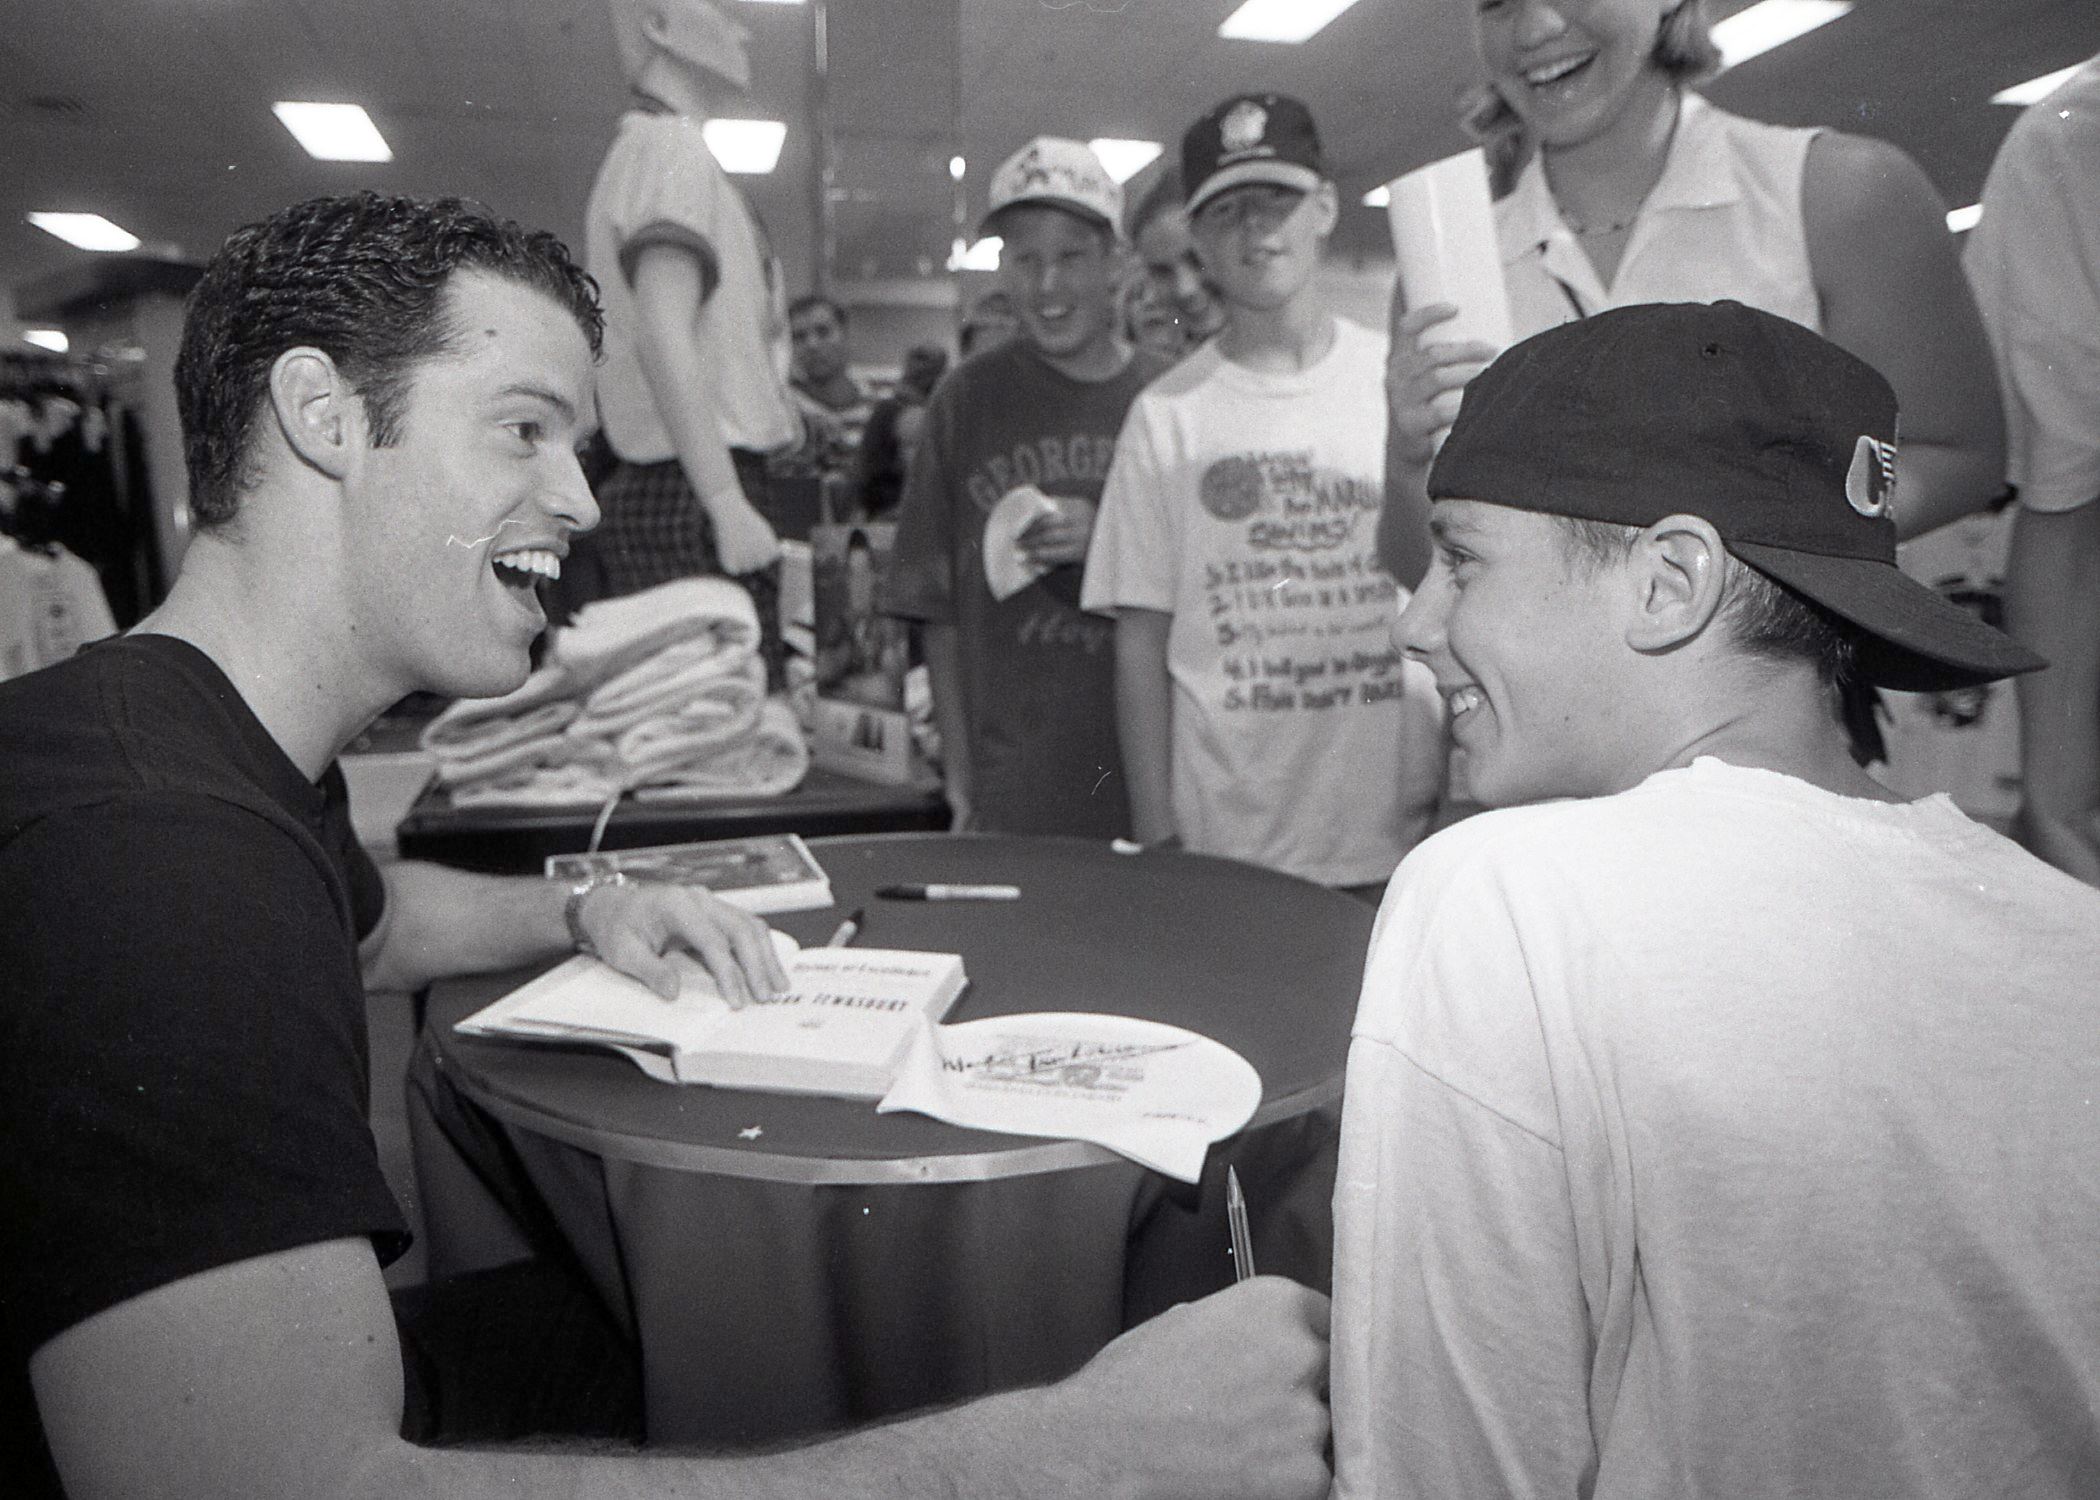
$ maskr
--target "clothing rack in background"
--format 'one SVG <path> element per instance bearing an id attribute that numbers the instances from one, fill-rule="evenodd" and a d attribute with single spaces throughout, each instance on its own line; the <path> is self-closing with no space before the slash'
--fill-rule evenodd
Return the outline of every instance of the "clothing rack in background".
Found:
<path id="1" fill-rule="evenodd" d="M 86 356 L 25 349 L 0 352 L 0 529 L 22 546 L 61 547 L 91 567 L 118 627 L 129 627 L 157 601 L 164 590 L 151 540 L 151 502 L 137 417 L 119 393 L 134 351 L 105 349 Z"/>

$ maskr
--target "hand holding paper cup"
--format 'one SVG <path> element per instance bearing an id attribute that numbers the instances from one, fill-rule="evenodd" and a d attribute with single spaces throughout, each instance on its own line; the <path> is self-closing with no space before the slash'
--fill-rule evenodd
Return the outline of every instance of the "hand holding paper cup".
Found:
<path id="1" fill-rule="evenodd" d="M 988 586 L 995 600 L 1004 601 L 1050 570 L 1052 564 L 1036 559 L 1022 544 L 1022 536 L 1033 525 L 1059 516 L 1059 503 L 1033 485 L 1021 485 L 1004 495 L 988 515 L 983 535 L 983 557 Z"/>
<path id="2" fill-rule="evenodd" d="M 1483 151 L 1475 149 L 1413 171 L 1390 184 L 1389 222 L 1399 263 L 1401 295 L 1395 298 L 1395 319 L 1387 393 L 1396 430 L 1411 459 L 1426 465 L 1454 419 L 1465 383 L 1513 340 Z"/>

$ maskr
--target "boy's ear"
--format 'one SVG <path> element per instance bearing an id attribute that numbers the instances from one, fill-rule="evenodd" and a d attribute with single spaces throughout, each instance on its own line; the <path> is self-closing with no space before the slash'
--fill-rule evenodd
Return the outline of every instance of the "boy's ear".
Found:
<path id="1" fill-rule="evenodd" d="M 361 399 L 329 355 L 314 347 L 302 346 L 284 351 L 271 366 L 268 390 L 271 414 L 286 445 L 303 462 L 333 479 L 343 479 L 355 454 L 365 446 L 364 413 Z"/>
<path id="2" fill-rule="evenodd" d="M 1635 650 L 1651 654 L 1672 650 L 1698 637 L 1712 622 L 1723 599 L 1728 570 L 1726 549 L 1713 525 L 1701 517 L 1674 514 L 1646 527 L 1636 541 L 1628 563 L 1628 578 L 1633 594 L 1625 639 Z"/>
<path id="3" fill-rule="evenodd" d="M 1318 233 L 1323 238 L 1332 234 L 1339 222 L 1339 206 L 1338 189 L 1332 180 L 1324 180 L 1313 190 L 1320 217 Z"/>

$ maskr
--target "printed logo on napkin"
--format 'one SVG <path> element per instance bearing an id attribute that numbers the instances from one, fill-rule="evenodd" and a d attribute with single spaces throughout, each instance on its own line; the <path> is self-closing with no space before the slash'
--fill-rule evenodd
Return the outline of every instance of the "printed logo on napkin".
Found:
<path id="1" fill-rule="evenodd" d="M 1260 1076 L 1242 1056 L 1210 1038 L 1179 1028 L 1126 1016 L 1046 1012 L 922 1029 L 879 1110 L 912 1110 L 964 1126 L 1016 1134 L 1091 1140 L 1184 1182 L 1198 1180 L 1208 1145 L 1235 1132 L 1251 1117 L 1261 1097 Z"/>

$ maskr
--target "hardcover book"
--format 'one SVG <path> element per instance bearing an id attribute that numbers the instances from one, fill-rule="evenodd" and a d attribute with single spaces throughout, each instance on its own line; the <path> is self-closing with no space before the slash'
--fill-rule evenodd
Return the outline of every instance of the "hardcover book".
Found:
<path id="1" fill-rule="evenodd" d="M 696 885 L 745 910 L 762 914 L 821 908 L 834 904 L 828 877 L 797 834 L 778 834 L 547 857 L 544 868 L 547 878 L 576 882 L 591 874 L 623 873 L 633 880 Z"/>
<path id="2" fill-rule="evenodd" d="M 723 999 L 704 969 L 688 955 L 672 955 L 683 980 L 679 998 L 667 1002 L 646 986 L 598 961 L 579 954 L 457 1024 L 466 1035 L 611 1047 L 660 1081 L 875 1100 L 888 1090 L 917 1031 L 945 1016 L 967 984 L 962 958 L 955 954 L 849 947 L 794 948 L 791 940 L 776 932 L 792 987 L 787 993 L 733 1008 Z"/>

